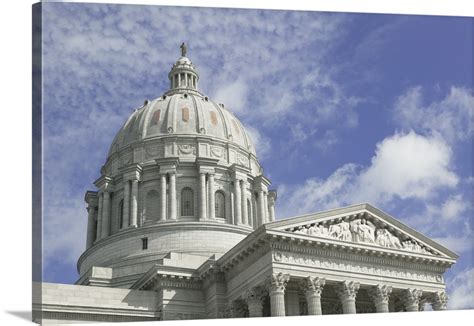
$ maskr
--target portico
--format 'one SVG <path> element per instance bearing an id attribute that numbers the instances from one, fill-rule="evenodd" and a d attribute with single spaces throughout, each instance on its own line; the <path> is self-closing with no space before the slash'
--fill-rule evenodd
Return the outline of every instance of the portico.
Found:
<path id="1" fill-rule="evenodd" d="M 228 304 L 232 307 L 239 304 L 241 309 L 232 309 L 235 317 L 260 316 L 313 315 L 342 313 L 347 314 L 375 312 L 421 311 L 425 303 L 431 304 L 434 310 L 446 309 L 447 301 L 443 273 L 454 261 L 453 253 L 410 229 L 369 205 L 361 205 L 348 210 L 342 209 L 332 211 L 328 219 L 322 214 L 268 223 L 261 227 L 217 261 L 227 281 Z M 331 236 L 310 235 L 300 231 L 302 227 L 314 227 L 315 222 L 325 223 L 328 230 L 343 223 L 358 225 L 360 219 L 364 219 L 366 225 L 378 225 L 372 230 L 375 235 L 378 227 L 398 235 L 400 244 L 405 241 L 417 243 L 422 248 L 416 251 L 405 249 L 401 246 L 383 246 L 373 242 L 345 240 L 338 233 Z M 358 233 L 352 230 L 352 237 Z M 393 238 L 392 243 L 399 243 Z"/>

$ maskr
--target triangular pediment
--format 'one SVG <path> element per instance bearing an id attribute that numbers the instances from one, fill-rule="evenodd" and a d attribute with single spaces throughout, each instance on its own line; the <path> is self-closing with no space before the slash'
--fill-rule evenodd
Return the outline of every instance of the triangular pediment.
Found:
<path id="1" fill-rule="evenodd" d="M 330 239 L 382 248 L 392 249 L 419 254 L 455 259 L 458 257 L 455 253 L 418 232 L 378 209 L 368 204 L 361 204 L 348 207 L 271 222 L 266 224 L 266 228 L 270 230 L 275 230 L 304 235 L 321 239 Z"/>

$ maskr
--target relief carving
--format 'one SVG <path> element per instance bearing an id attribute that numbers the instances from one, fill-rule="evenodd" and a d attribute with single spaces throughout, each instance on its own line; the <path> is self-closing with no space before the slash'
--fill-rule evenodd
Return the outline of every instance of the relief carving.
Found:
<path id="1" fill-rule="evenodd" d="M 223 148 L 215 146 L 211 146 L 210 149 L 211 157 L 222 158 L 224 155 L 225 150 Z"/>
<path id="2" fill-rule="evenodd" d="M 435 254 L 426 248 L 413 239 L 409 239 L 402 242 L 400 238 L 392 233 L 387 228 L 378 228 L 370 221 L 364 218 L 359 218 L 350 222 L 344 221 L 337 223 L 333 223 L 328 226 L 322 223 L 316 223 L 309 225 L 305 225 L 286 230 L 288 231 L 313 236 L 330 238 L 345 241 L 372 244 L 387 248 L 397 249 L 426 254 Z"/>
<path id="3" fill-rule="evenodd" d="M 193 154 L 191 155 L 196 155 L 196 147 L 193 145 L 184 144 L 182 145 L 178 145 L 178 153 L 181 154 L 188 155 Z"/>
<path id="4" fill-rule="evenodd" d="M 242 155 L 238 154 L 237 156 L 237 160 L 238 164 L 243 165 L 241 166 L 246 166 L 246 167 L 248 166 L 248 162 L 247 158 Z"/>

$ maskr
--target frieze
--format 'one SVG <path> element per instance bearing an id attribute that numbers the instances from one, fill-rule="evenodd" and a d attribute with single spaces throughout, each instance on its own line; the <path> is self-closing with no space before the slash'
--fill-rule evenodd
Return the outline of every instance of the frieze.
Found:
<path id="1" fill-rule="evenodd" d="M 312 255 L 307 255 L 277 251 L 273 253 L 273 261 L 280 263 L 287 263 L 295 265 L 311 266 L 311 267 L 359 273 L 409 279 L 419 281 L 442 283 L 443 280 L 440 274 L 417 271 L 407 271 L 406 269 L 382 266 L 376 266 L 367 264 L 344 261 Z"/>
<path id="2" fill-rule="evenodd" d="M 179 154 L 190 155 L 196 155 L 196 149 L 195 145 L 185 144 L 181 144 L 183 145 L 178 145 L 178 152 Z"/>
<path id="3" fill-rule="evenodd" d="M 225 158 L 225 154 L 226 152 L 224 148 L 216 146 L 210 146 L 210 151 L 211 157 L 221 158 Z"/>
<path id="4" fill-rule="evenodd" d="M 244 156 L 240 154 L 237 155 L 237 160 L 238 164 L 239 164 L 243 166 L 248 167 L 248 159 Z"/>
<path id="5" fill-rule="evenodd" d="M 149 146 L 151 147 L 147 147 L 145 151 L 147 160 L 148 158 L 157 157 L 159 154 L 160 150 L 159 146 Z"/>
<path id="6" fill-rule="evenodd" d="M 364 218 L 357 218 L 351 221 L 342 221 L 338 223 L 327 224 L 325 223 L 315 223 L 296 227 L 288 229 L 285 231 L 318 237 L 329 238 L 348 242 L 363 243 L 388 248 L 396 249 L 418 253 L 435 255 L 437 253 L 422 245 L 417 241 L 413 239 L 402 239 L 394 234 L 384 227 L 378 227 L 368 219 Z"/>

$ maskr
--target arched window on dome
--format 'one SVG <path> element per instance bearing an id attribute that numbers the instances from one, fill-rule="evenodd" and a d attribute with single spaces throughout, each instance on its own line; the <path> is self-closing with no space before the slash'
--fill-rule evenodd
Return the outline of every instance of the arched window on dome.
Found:
<path id="1" fill-rule="evenodd" d="M 216 218 L 220 218 L 225 219 L 225 196 L 223 192 L 221 191 L 217 191 L 215 194 L 215 214 Z"/>
<path id="2" fill-rule="evenodd" d="M 119 202 L 118 209 L 118 228 L 119 230 L 123 228 L 123 224 L 124 206 L 124 201 L 123 199 Z"/>
<path id="3" fill-rule="evenodd" d="M 192 189 L 188 188 L 184 188 L 181 193 L 181 216 L 185 217 L 186 216 L 194 216 L 194 208 L 193 197 L 193 193 Z"/>
<path id="4" fill-rule="evenodd" d="M 146 200 L 145 206 L 144 219 L 146 221 L 158 220 L 159 206 L 159 196 L 158 191 L 154 190 L 152 190 L 147 192 L 145 200 Z"/>

